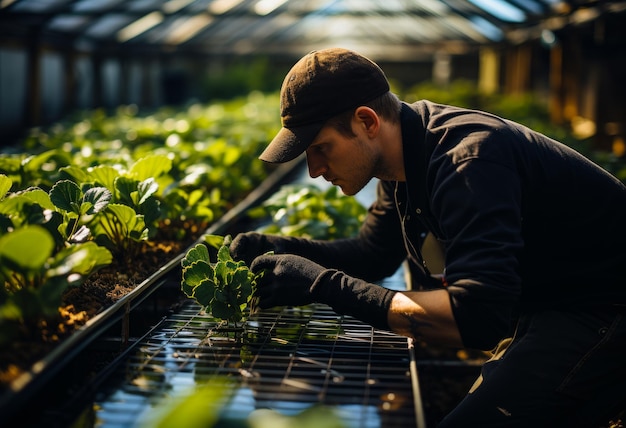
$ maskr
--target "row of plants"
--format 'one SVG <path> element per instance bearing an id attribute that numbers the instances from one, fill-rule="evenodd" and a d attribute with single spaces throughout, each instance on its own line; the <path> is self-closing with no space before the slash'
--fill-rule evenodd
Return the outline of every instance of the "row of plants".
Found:
<path id="1" fill-rule="evenodd" d="M 59 341 L 58 334 L 41 337 L 68 316 L 67 296 L 107 271 L 123 276 L 138 269 L 138 260 L 148 251 L 165 248 L 180 252 L 200 236 L 214 220 L 218 219 L 265 179 L 271 169 L 256 158 L 278 129 L 278 96 L 252 93 L 246 97 L 203 105 L 197 104 L 178 110 L 164 108 L 147 115 L 140 115 L 135 106 L 122 106 L 112 115 L 100 110 L 87 112 L 46 129 L 33 129 L 24 141 L 0 154 L 0 348 L 0 382 L 13 380 L 16 371 L 14 358 L 5 358 L 12 348 L 31 340 Z M 83 308 L 69 308 L 74 321 Z M 81 324 L 89 317 L 81 316 Z"/>

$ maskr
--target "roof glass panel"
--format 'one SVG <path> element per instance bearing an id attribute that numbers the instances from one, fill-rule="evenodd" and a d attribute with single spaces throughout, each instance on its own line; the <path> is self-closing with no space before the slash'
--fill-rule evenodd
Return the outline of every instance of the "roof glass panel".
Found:
<path id="1" fill-rule="evenodd" d="M 93 24 L 85 31 L 85 35 L 89 37 L 106 39 L 111 37 L 121 28 L 133 21 L 133 18 L 123 14 L 108 14 L 94 20 Z"/>
<path id="2" fill-rule="evenodd" d="M 139 11 L 148 12 L 161 9 L 164 5 L 164 0 L 126 0 L 124 3 L 125 8 L 130 11 Z"/>
<path id="3" fill-rule="evenodd" d="M 89 23 L 90 18 L 86 16 L 65 14 L 55 16 L 48 24 L 48 27 L 50 30 L 66 32 L 75 32 L 81 29 Z"/>
<path id="4" fill-rule="evenodd" d="M 112 7 L 122 3 L 122 0 L 80 0 L 72 3 L 72 9 L 76 12 L 100 12 L 108 10 Z"/>
<path id="5" fill-rule="evenodd" d="M 532 0 L 513 0 L 510 2 L 536 15 L 543 14 L 546 10 L 545 5 L 538 1 Z"/>
<path id="6" fill-rule="evenodd" d="M 472 24 L 479 32 L 492 41 L 501 41 L 504 36 L 502 30 L 487 20 L 479 16 L 475 16 L 470 19 Z"/>
<path id="7" fill-rule="evenodd" d="M 501 0 L 468 0 L 473 4 L 499 19 L 508 22 L 516 22 L 520 23 L 525 21 L 526 17 L 524 12 L 507 1 Z"/>
<path id="8" fill-rule="evenodd" d="M 68 0 L 23 0 L 13 4 L 12 10 L 16 11 L 27 12 L 39 13 L 52 11 L 59 7 L 64 5 Z"/>

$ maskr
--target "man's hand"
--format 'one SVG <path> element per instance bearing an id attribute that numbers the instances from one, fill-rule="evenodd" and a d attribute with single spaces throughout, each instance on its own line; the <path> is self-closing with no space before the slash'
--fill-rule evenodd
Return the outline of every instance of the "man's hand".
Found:
<path id="1" fill-rule="evenodd" d="M 311 287 L 320 274 L 327 269 L 305 258 L 289 254 L 275 254 L 273 255 L 261 255 L 252 262 L 250 268 L 255 274 L 265 269 L 265 273 L 257 284 L 257 292 L 259 299 L 259 308 L 265 309 L 277 306 L 303 306 L 313 302 Z"/>
<path id="2" fill-rule="evenodd" d="M 282 238 L 255 232 L 247 232 L 236 235 L 230 246 L 230 252 L 234 260 L 242 260 L 249 266 L 256 257 L 270 251 L 277 251 L 276 244 Z"/>

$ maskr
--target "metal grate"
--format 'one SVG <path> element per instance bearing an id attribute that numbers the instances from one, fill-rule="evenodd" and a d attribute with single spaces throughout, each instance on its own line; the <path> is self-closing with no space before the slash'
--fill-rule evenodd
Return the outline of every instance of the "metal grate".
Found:
<path id="1" fill-rule="evenodd" d="M 171 397 L 196 385 L 207 383 L 219 377 L 225 377 L 235 384 L 235 390 L 220 408 L 220 415 L 229 420 L 245 420 L 255 409 L 271 409 L 285 415 L 292 415 L 318 404 L 330 406 L 347 427 L 403 427 L 416 426 L 416 409 L 411 370 L 411 352 L 407 338 L 388 332 L 377 330 L 350 317 L 337 316 L 328 306 L 315 304 L 307 307 L 265 311 L 251 317 L 241 329 L 230 328 L 205 314 L 197 304 L 189 300 L 180 310 L 166 318 L 151 334 L 135 346 L 133 352 L 96 394 L 95 417 L 99 427 L 133 426 L 152 413 L 163 397 Z"/>

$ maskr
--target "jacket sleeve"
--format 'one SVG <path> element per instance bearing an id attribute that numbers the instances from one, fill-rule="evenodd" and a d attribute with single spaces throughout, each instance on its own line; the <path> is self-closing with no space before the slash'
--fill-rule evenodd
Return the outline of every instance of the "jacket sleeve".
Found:
<path id="1" fill-rule="evenodd" d="M 277 251 L 283 253 L 290 253 L 305 257 L 325 267 L 340 270 L 352 276 L 370 281 L 377 281 L 394 274 L 406 256 L 403 243 L 399 219 L 395 208 L 393 191 L 395 183 L 387 182 L 379 182 L 377 189 L 377 199 L 370 207 L 364 223 L 356 237 L 331 241 L 319 240 L 312 240 L 294 237 L 285 237 Z"/>

